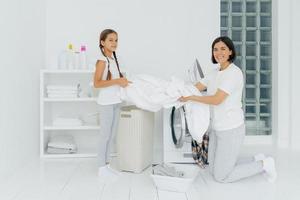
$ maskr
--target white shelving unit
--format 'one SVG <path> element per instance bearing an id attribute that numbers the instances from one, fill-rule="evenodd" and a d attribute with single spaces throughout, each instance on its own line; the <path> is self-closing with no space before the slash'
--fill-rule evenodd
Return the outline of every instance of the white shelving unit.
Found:
<path id="1" fill-rule="evenodd" d="M 45 69 L 40 71 L 40 157 L 45 158 L 64 158 L 68 157 L 72 158 L 77 157 L 95 157 L 96 155 L 97 143 L 99 136 L 100 127 L 96 115 L 88 117 L 86 117 L 92 114 L 98 112 L 96 100 L 97 92 L 90 85 L 93 79 L 93 75 L 94 71 L 90 70 L 57 70 Z M 47 145 L 50 137 L 54 135 L 60 135 L 58 134 L 68 135 L 72 135 L 78 148 L 77 153 L 67 154 L 51 154 L 47 153 Z M 46 92 L 46 85 L 75 85 L 80 84 L 84 97 L 72 98 L 48 98 Z M 81 126 L 53 126 L 53 119 L 60 116 L 71 117 L 81 117 L 85 123 Z"/>
<path id="2" fill-rule="evenodd" d="M 78 98 L 74 99 L 60 98 L 44 98 L 42 99 L 46 102 L 96 102 L 96 98 Z"/>
<path id="3" fill-rule="evenodd" d="M 100 128 L 100 126 L 81 126 L 77 127 L 63 126 L 58 126 L 60 127 L 54 126 L 44 126 L 44 130 L 99 130 Z"/>

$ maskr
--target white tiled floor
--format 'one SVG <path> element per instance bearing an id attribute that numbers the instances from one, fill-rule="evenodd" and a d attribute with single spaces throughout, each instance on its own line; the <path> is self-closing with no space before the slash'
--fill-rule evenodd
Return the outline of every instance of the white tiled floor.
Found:
<path id="1" fill-rule="evenodd" d="M 59 159 L 39 160 L 26 166 L 20 171 L 18 171 L 12 179 L 0 182 L 0 200 L 7 200 L 101 200 L 194 200 L 202 199 L 209 200 L 231 199 L 256 200 L 300 200 L 300 152 L 288 150 L 270 149 L 263 148 L 265 152 L 274 155 L 277 163 L 278 179 L 275 184 L 270 184 L 261 176 L 257 176 L 231 184 L 223 184 L 215 182 L 209 174 L 207 170 L 201 170 L 193 186 L 185 193 L 179 193 L 157 190 L 152 181 L 149 175 L 150 169 L 145 170 L 142 174 L 122 173 L 118 180 L 112 183 L 103 183 L 97 176 L 97 169 L 95 159 Z M 243 154 L 253 154 L 259 152 L 261 148 L 252 147 L 243 149 Z"/>

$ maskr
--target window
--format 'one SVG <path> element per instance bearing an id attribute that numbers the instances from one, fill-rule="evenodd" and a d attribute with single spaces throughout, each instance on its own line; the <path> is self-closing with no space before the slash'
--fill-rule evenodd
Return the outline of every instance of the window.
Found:
<path id="1" fill-rule="evenodd" d="M 245 79 L 245 85 L 243 97 L 243 108 L 245 112 L 247 135 L 270 135 L 272 132 L 272 100 L 271 96 L 272 86 L 271 74 L 272 70 L 272 11 L 272 0 L 221 0 L 221 35 L 228 36 L 232 39 L 235 45 L 237 53 L 237 58 L 234 63 L 242 69 Z"/>

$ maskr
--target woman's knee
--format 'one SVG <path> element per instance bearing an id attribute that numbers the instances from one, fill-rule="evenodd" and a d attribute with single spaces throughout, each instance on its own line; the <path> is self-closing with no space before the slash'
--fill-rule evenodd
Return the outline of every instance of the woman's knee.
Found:
<path id="1" fill-rule="evenodd" d="M 223 175 L 218 175 L 214 174 L 214 177 L 215 181 L 222 183 L 226 183 L 225 178 L 227 177 Z"/>
<path id="2" fill-rule="evenodd" d="M 213 173 L 214 179 L 218 182 L 222 183 L 226 183 L 226 179 L 230 172 L 227 171 L 229 170 L 224 170 L 224 168 L 222 169 L 223 168 L 218 169 L 218 167 L 215 167 Z"/>

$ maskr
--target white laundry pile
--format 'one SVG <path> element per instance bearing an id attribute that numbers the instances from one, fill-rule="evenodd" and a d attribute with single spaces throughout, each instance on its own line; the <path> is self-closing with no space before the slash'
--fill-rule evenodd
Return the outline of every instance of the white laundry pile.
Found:
<path id="1" fill-rule="evenodd" d="M 170 81 L 163 80 L 152 76 L 146 75 L 139 75 L 129 80 L 133 82 L 125 88 L 121 88 L 121 99 L 129 102 L 134 104 L 138 107 L 142 109 L 154 112 L 158 111 L 162 108 L 169 108 L 174 106 L 177 108 L 181 106 L 185 105 L 186 111 L 186 117 L 190 133 L 194 140 L 200 142 L 202 141 L 202 137 L 207 130 L 209 125 L 209 107 L 208 105 L 196 102 L 181 102 L 177 100 L 182 96 L 186 96 L 195 95 L 201 96 L 202 95 L 196 87 L 190 83 L 189 84 L 173 76 Z"/>
<path id="2" fill-rule="evenodd" d="M 73 136 L 69 135 L 57 135 L 55 136 L 51 136 L 47 146 L 48 146 L 47 151 L 48 153 L 55 154 L 61 154 L 72 153 L 76 153 L 77 151 L 77 145 L 75 144 Z"/>
<path id="3" fill-rule="evenodd" d="M 184 81 L 180 80 L 173 76 L 170 81 L 163 80 L 152 76 L 146 75 L 139 75 L 129 80 L 134 82 L 125 88 L 121 88 L 121 99 L 122 99 L 135 104 L 138 107 L 149 111 L 156 112 L 163 108 L 169 108 L 173 106 L 179 107 L 185 104 L 178 101 L 178 98 L 182 96 L 187 96 L 193 94 L 199 94 L 198 90 L 192 85 L 185 85 Z"/>
<path id="4" fill-rule="evenodd" d="M 185 104 L 185 108 L 186 120 L 188 125 L 189 131 L 193 139 L 197 141 L 199 143 L 201 143 L 203 139 L 203 135 L 207 132 L 209 125 L 210 121 L 210 117 L 209 106 L 206 104 L 199 103 L 195 102 L 188 102 Z"/>
<path id="5" fill-rule="evenodd" d="M 81 90 L 80 85 L 81 84 L 76 84 L 78 85 L 47 85 L 46 88 L 47 96 L 50 98 L 75 98 L 79 97 L 79 94 Z"/>

